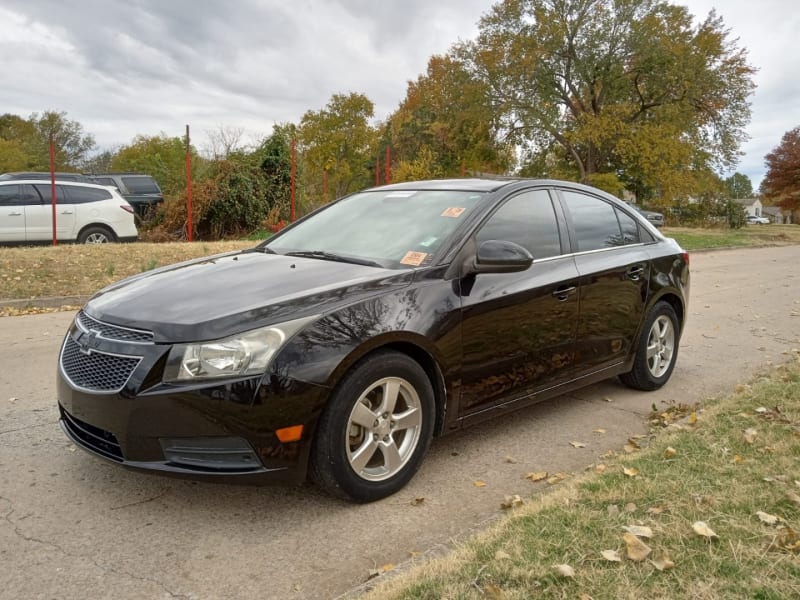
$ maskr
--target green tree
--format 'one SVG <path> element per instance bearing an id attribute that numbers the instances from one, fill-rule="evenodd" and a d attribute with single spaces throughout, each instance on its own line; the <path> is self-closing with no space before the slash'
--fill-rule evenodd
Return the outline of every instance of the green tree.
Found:
<path id="1" fill-rule="evenodd" d="M 291 141 L 295 132 L 293 126 L 275 125 L 272 134 L 262 142 L 254 154 L 265 181 L 265 195 L 264 199 L 275 218 L 287 220 L 290 215 L 291 183 Z"/>
<path id="2" fill-rule="evenodd" d="M 766 199 L 774 201 L 777 206 L 792 213 L 792 222 L 796 223 L 800 222 L 800 126 L 784 133 L 780 143 L 765 157 L 767 171 L 761 186 L 762 193 Z"/>
<path id="3" fill-rule="evenodd" d="M 750 179 L 747 175 L 737 172 L 734 173 L 734 174 L 724 180 L 725 191 L 726 191 L 728 198 L 736 199 L 747 198 L 752 198 L 754 194 L 752 183 Z"/>
<path id="4" fill-rule="evenodd" d="M 617 173 L 627 188 L 646 198 L 668 198 L 697 192 L 711 169 L 728 168 L 736 162 L 750 115 L 748 99 L 753 89 L 753 68 L 748 65 L 745 51 L 730 40 L 721 20 L 713 11 L 696 26 L 687 8 L 661 0 L 505 0 L 497 4 L 481 19 L 477 40 L 460 44 L 458 52 L 474 77 L 486 84 L 507 136 L 526 150 L 529 157 L 546 156 L 571 167 L 575 179 L 588 182 L 595 173 Z M 545 158 L 535 158 L 532 163 L 547 164 Z"/>
<path id="5" fill-rule="evenodd" d="M 323 172 L 327 172 L 329 188 L 336 198 L 362 188 L 370 183 L 370 165 L 374 160 L 374 152 L 377 136 L 376 130 L 368 122 L 374 117 L 374 105 L 365 95 L 357 93 L 335 94 L 323 109 L 306 112 L 302 118 L 298 130 L 299 149 L 303 154 L 305 186 L 313 190 L 321 200 Z"/>
<path id="6" fill-rule="evenodd" d="M 406 96 L 387 122 L 389 133 L 387 142 L 392 146 L 393 157 L 399 164 L 394 178 L 410 176 L 412 172 L 418 175 L 455 176 L 460 174 L 462 166 L 471 172 L 505 174 L 513 164 L 513 147 L 500 141 L 496 118 L 485 81 L 476 80 L 453 53 L 443 56 L 433 55 L 429 60 L 426 73 L 408 84 Z"/>
<path id="7" fill-rule="evenodd" d="M 79 170 L 90 152 L 95 146 L 94 136 L 84 133 L 82 125 L 78 122 L 67 119 L 66 112 L 47 111 L 41 114 L 33 113 L 28 120 L 32 127 L 32 135 L 27 141 L 28 151 L 33 161 L 31 168 L 35 170 L 49 170 L 49 142 L 51 133 L 54 141 L 56 168 L 60 170 Z"/>
<path id="8" fill-rule="evenodd" d="M 125 171 L 145 173 L 154 177 L 165 194 L 178 194 L 186 188 L 186 152 L 184 139 L 180 137 L 169 137 L 165 133 L 155 136 L 137 135 L 131 144 L 121 147 L 111 161 L 110 166 L 113 171 Z M 196 150 L 192 146 L 193 180 L 202 179 L 197 172 L 203 173 L 204 164 L 199 159 Z"/>

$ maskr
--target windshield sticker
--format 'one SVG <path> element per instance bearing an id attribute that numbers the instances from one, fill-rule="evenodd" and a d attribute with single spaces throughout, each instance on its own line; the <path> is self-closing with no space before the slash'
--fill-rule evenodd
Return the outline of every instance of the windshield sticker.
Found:
<path id="1" fill-rule="evenodd" d="M 391 192 L 385 195 L 385 198 L 407 198 L 412 196 L 416 194 L 416 191 L 398 191 L 394 192 Z"/>
<path id="2" fill-rule="evenodd" d="M 445 217 L 458 218 L 466 209 L 462 207 L 450 207 L 441 212 L 441 216 Z"/>
<path id="3" fill-rule="evenodd" d="M 400 261 L 401 264 L 409 265 L 413 266 L 417 266 L 421 265 L 428 255 L 427 253 L 418 252 L 412 251 L 408 251 L 405 255 Z"/>

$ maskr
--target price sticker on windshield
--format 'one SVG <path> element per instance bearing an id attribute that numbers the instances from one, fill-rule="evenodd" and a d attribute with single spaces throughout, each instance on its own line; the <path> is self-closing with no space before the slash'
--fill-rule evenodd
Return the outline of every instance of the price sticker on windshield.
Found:
<path id="1" fill-rule="evenodd" d="M 458 218 L 466 209 L 462 207 L 449 207 L 441 213 L 441 216 L 445 217 Z"/>
<path id="2" fill-rule="evenodd" d="M 400 261 L 401 264 L 409 265 L 413 266 L 417 266 L 421 265 L 428 255 L 427 253 L 410 251 L 405 254 L 405 255 Z"/>

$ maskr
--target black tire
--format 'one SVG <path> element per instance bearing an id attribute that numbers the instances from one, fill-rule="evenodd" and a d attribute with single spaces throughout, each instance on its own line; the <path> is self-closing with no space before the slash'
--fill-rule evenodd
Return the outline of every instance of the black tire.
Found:
<path id="1" fill-rule="evenodd" d="M 653 307 L 648 315 L 641 332 L 637 345 L 635 358 L 632 370 L 619 376 L 620 380 L 626 385 L 634 389 L 645 391 L 651 391 L 661 388 L 669 379 L 673 370 L 678 356 L 680 328 L 677 316 L 672 306 L 666 302 L 658 302 Z"/>
<path id="2" fill-rule="evenodd" d="M 101 226 L 90 226 L 81 231 L 78 237 L 78 242 L 82 244 L 103 243 L 114 243 L 116 240 L 113 234 L 108 228 Z"/>
<path id="3" fill-rule="evenodd" d="M 393 494 L 405 486 L 419 468 L 431 442 L 434 427 L 435 403 L 432 385 L 423 368 L 406 354 L 390 351 L 380 351 L 363 358 L 345 376 L 332 395 L 317 425 L 310 466 L 310 476 L 315 483 L 330 494 L 360 502 L 371 502 Z"/>

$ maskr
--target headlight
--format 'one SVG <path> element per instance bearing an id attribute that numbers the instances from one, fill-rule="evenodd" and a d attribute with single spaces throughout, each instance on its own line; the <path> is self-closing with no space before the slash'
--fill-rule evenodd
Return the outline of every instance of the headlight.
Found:
<path id="1" fill-rule="evenodd" d="M 163 378 L 164 382 L 180 382 L 263 374 L 272 359 L 285 342 L 303 327 L 318 316 L 312 316 L 245 332 L 228 338 L 192 344 L 175 344 L 169 354 Z"/>

